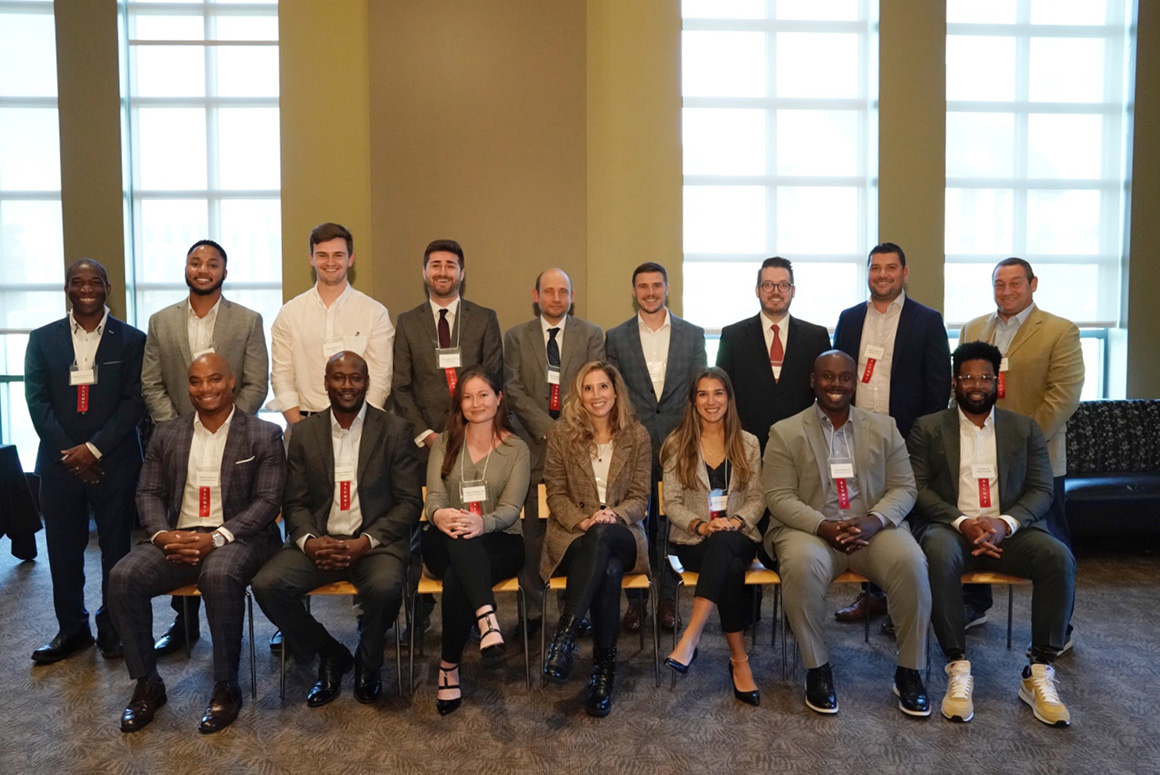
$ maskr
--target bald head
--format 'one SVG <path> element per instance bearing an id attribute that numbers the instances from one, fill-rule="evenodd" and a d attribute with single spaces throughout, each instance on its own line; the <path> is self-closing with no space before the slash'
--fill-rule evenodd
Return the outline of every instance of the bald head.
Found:
<path id="1" fill-rule="evenodd" d="M 843 416 L 847 413 L 855 392 L 857 363 L 847 354 L 839 350 L 829 350 L 817 356 L 810 378 L 810 383 L 820 408 L 830 416 Z"/>
<path id="2" fill-rule="evenodd" d="M 66 271 L 66 286 L 77 271 L 83 269 L 90 269 L 96 272 L 107 286 L 109 282 L 107 272 L 103 265 L 93 259 L 87 258 L 82 258 L 70 264 Z"/>
<path id="3" fill-rule="evenodd" d="M 224 419 L 232 409 L 234 401 L 235 379 L 228 361 L 218 353 L 206 353 L 194 359 L 190 366 L 188 374 L 188 388 L 191 401 L 205 424 L 207 418 L 218 417 Z"/>
<path id="4" fill-rule="evenodd" d="M 362 409 L 369 383 L 369 373 L 367 363 L 360 355 L 350 351 L 342 351 L 330 357 L 327 362 L 324 385 L 330 401 L 332 413 L 344 427 L 348 427 L 351 420 Z"/>
<path id="5" fill-rule="evenodd" d="M 562 269 L 552 268 L 544 271 L 537 277 L 536 285 L 533 291 L 533 300 L 546 320 L 554 324 L 559 322 L 568 312 L 572 305 L 573 299 L 573 291 L 571 279 Z"/>

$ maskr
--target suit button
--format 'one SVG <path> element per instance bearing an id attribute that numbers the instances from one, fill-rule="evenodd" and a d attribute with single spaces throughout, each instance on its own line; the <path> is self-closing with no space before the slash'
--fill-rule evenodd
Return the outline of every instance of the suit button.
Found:
<path id="1" fill-rule="evenodd" d="M 656 410 L 656 414 L 661 414 L 661 410 L 659 408 Z"/>

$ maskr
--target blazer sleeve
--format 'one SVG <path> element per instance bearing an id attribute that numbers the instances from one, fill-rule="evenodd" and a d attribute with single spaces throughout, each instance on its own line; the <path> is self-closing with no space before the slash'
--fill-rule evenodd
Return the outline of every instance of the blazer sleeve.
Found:
<path id="1" fill-rule="evenodd" d="M 59 422 L 53 404 L 51 383 L 51 372 L 43 345 L 43 330 L 30 334 L 25 357 L 25 399 L 33 426 L 41 440 L 54 453 L 73 447 L 75 443 Z"/>
<path id="2" fill-rule="evenodd" d="M 1051 438 L 1064 426 L 1078 406 L 1085 377 L 1079 331 L 1075 323 L 1060 320 L 1067 325 L 1065 330 L 1052 344 L 1044 396 L 1042 401 L 1031 415 L 1038 425 L 1045 438 Z"/>
<path id="3" fill-rule="evenodd" d="M 886 439 L 889 449 L 886 456 L 885 467 L 885 493 L 868 511 L 880 514 L 895 526 L 899 525 L 914 506 L 916 495 L 916 486 L 907 448 L 892 418 L 889 418 L 890 432 Z"/>
<path id="4" fill-rule="evenodd" d="M 577 529 L 578 523 L 591 516 L 595 509 L 587 512 L 581 509 L 572 498 L 569 486 L 568 467 L 577 464 L 557 426 L 548 433 L 543 476 L 547 495 L 547 504 L 552 518 L 570 532 L 582 532 Z"/>
<path id="5" fill-rule="evenodd" d="M 504 362 L 503 339 L 496 312 L 490 309 L 485 309 L 487 319 L 482 342 L 482 366 L 504 389 Z"/>
<path id="6" fill-rule="evenodd" d="M 690 336 L 692 351 L 692 363 L 690 374 L 693 375 L 707 367 L 707 358 L 705 332 L 703 327 L 698 326 L 691 326 Z"/>
<path id="7" fill-rule="evenodd" d="M 764 516 L 766 506 L 764 501 L 761 477 L 761 459 L 759 441 L 751 434 L 746 434 L 744 439 L 747 461 L 751 473 L 744 492 L 744 497 L 741 505 L 732 516 L 736 516 L 743 520 L 756 536 L 758 524 Z"/>
<path id="8" fill-rule="evenodd" d="M 719 341 L 719 345 L 716 358 L 716 366 L 722 368 L 734 382 L 737 378 L 734 361 L 733 352 L 733 338 L 732 333 L 728 328 L 723 330 Z"/>
<path id="9" fill-rule="evenodd" d="M 852 343 L 845 340 L 853 338 L 852 331 L 852 324 L 848 321 L 851 314 L 850 310 L 844 310 L 840 315 L 834 331 L 833 340 L 833 348 L 843 351 L 857 362 L 859 354 L 858 349 L 860 342 L 851 346 Z"/>
<path id="10" fill-rule="evenodd" d="M 916 488 L 916 509 L 924 520 L 934 523 L 949 524 L 963 515 L 955 503 L 950 503 L 951 492 L 945 492 L 946 460 L 939 452 L 940 427 L 941 415 L 933 415 L 917 419 L 910 433 L 907 442 Z M 944 479 L 943 492 L 936 485 L 941 471 Z"/>
<path id="11" fill-rule="evenodd" d="M 247 506 L 224 523 L 222 527 L 238 538 L 253 537 L 263 531 L 277 517 L 286 480 L 286 459 L 280 428 L 263 424 L 251 450 L 257 459 L 255 462 L 257 466 L 251 486 L 250 498 Z"/>
<path id="12" fill-rule="evenodd" d="M 135 499 L 139 519 L 146 535 L 150 537 L 159 532 L 174 529 L 169 520 L 169 499 L 171 495 L 165 476 L 166 463 L 169 456 L 170 434 L 164 426 L 159 426 L 154 433 L 145 455 L 144 463 L 139 476 Z"/>
<path id="13" fill-rule="evenodd" d="M 605 338 L 603 330 L 598 326 L 594 324 L 589 324 L 589 328 L 587 334 L 587 354 L 586 361 L 599 360 L 606 360 Z"/>
<path id="14" fill-rule="evenodd" d="M 420 471 L 418 451 L 414 443 L 410 425 L 402 422 L 402 430 L 395 432 L 388 432 L 385 468 L 380 474 L 390 482 L 390 501 L 392 505 L 385 513 L 376 517 L 364 527 L 363 532 L 383 544 L 399 541 L 407 541 L 412 527 L 417 524 L 420 513 L 423 507 L 422 492 L 423 477 Z"/>
<path id="15" fill-rule="evenodd" d="M 393 364 L 391 402 L 396 412 L 408 422 L 419 433 L 430 430 L 419 409 L 414 397 L 414 367 L 410 339 L 407 333 L 410 327 L 407 314 L 400 315 L 393 345 Z"/>
<path id="16" fill-rule="evenodd" d="M 441 475 L 441 470 L 446 454 L 447 433 L 440 434 L 429 450 L 426 474 L 426 497 L 424 505 L 424 513 L 429 521 L 437 510 L 450 507 L 450 501 L 444 480 Z M 399 396 L 396 391 L 395 397 Z"/>
<path id="17" fill-rule="evenodd" d="M 941 315 L 937 311 L 927 316 L 923 337 L 923 380 L 920 416 L 944 410 L 948 407 L 952 391 L 951 378 L 951 360 L 947 332 Z"/>
<path id="18" fill-rule="evenodd" d="M 615 504 L 607 504 L 627 525 L 642 521 L 647 516 L 649 499 L 651 492 L 652 458 L 651 443 L 647 430 L 637 422 L 631 429 L 632 435 L 631 457 L 624 465 L 619 473 L 620 477 L 631 476 L 628 489 L 623 499 Z"/>
<path id="19" fill-rule="evenodd" d="M 778 423 L 771 427 L 769 439 L 766 445 L 762 475 L 765 503 L 773 518 L 785 525 L 814 535 L 825 518 L 824 514 L 803 502 L 799 495 L 799 484 L 798 463 L 805 465 L 815 465 L 811 456 L 795 458 L 782 423 Z"/>
<path id="20" fill-rule="evenodd" d="M 1025 485 L 1022 495 L 1015 504 L 1004 510 L 1006 514 L 1017 520 L 1021 527 L 1027 527 L 1041 521 L 1048 512 L 1054 496 L 1054 480 L 1052 468 L 1045 440 L 1037 425 L 1031 422 L 1026 440 L 1027 467 Z"/>
<path id="21" fill-rule="evenodd" d="M 154 422 L 159 424 L 177 417 L 178 413 L 176 407 L 165 389 L 161 356 L 161 345 L 157 331 L 157 318 L 160 313 L 156 313 L 149 318 L 147 337 L 143 353 L 143 359 L 141 376 L 143 397 L 148 411 Z"/>
<path id="22" fill-rule="evenodd" d="M 663 472 L 664 512 L 665 516 L 673 527 L 679 528 L 691 536 L 700 537 L 690 531 L 690 525 L 696 520 L 705 518 L 685 505 L 685 498 L 687 490 L 681 482 L 677 472 L 677 464 L 676 455 L 671 455 L 664 461 Z"/>
<path id="23" fill-rule="evenodd" d="M 88 440 L 104 454 L 116 449 L 132 434 L 136 434 L 138 425 L 145 413 L 145 406 L 141 390 L 141 373 L 146 335 L 122 322 L 124 341 L 123 353 L 124 367 L 122 371 L 122 382 L 118 406 L 100 429 Z"/>
<path id="24" fill-rule="evenodd" d="M 495 503 L 493 511 L 483 515 L 484 533 L 501 532 L 508 529 L 517 522 L 525 501 L 530 481 L 530 456 L 527 446 L 521 441 L 516 447 L 516 459 L 509 476 Z"/>
<path id="25" fill-rule="evenodd" d="M 519 420 L 534 439 L 544 439 L 554 422 L 546 409 L 541 407 L 530 392 L 538 387 L 526 383 L 521 368 L 526 359 L 532 359 L 533 354 L 523 352 L 519 334 L 522 329 L 513 329 L 505 334 L 504 387 L 508 401 Z"/>
<path id="26" fill-rule="evenodd" d="M 621 358 L 617 341 L 617 329 L 610 329 L 605 335 L 605 339 L 604 344 L 605 348 L 606 360 L 619 371 L 623 374 L 624 370 L 621 362 Z"/>
<path id="27" fill-rule="evenodd" d="M 244 359 L 243 374 L 238 376 L 240 386 L 236 396 L 236 405 L 248 414 L 257 414 L 265 400 L 269 390 L 269 360 L 265 339 L 262 315 L 255 312 L 251 321 L 250 329 L 247 333 Z"/>

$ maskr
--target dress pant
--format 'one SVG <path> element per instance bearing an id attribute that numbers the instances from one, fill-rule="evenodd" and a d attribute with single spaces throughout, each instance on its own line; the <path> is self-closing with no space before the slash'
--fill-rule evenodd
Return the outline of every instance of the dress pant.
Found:
<path id="1" fill-rule="evenodd" d="M 245 590 L 257 572 L 277 549 L 278 543 L 271 537 L 263 536 L 251 539 L 236 540 L 211 551 L 199 565 L 180 564 L 169 561 L 161 549 L 148 542 L 140 543 L 114 567 L 110 579 L 110 603 L 113 617 L 124 644 L 124 658 L 132 679 L 156 676 L 156 656 L 154 651 L 152 598 L 170 592 L 178 587 L 196 583 L 204 599 L 213 648 L 214 680 L 237 682 L 245 613 Z"/>
<path id="2" fill-rule="evenodd" d="M 307 661 L 326 650 L 334 640 L 323 626 L 304 607 L 303 598 L 309 592 L 321 586 L 347 580 L 356 588 L 363 612 L 358 649 L 362 665 L 375 671 L 382 666 L 386 627 L 398 616 L 409 558 L 394 556 L 383 545 L 373 549 L 345 570 L 322 571 L 296 546 L 283 546 L 255 577 L 252 584 L 255 597 L 268 618 L 284 633 L 286 643 L 300 660 Z"/>
<path id="3" fill-rule="evenodd" d="M 60 465 L 54 465 L 42 474 L 40 500 L 45 523 L 46 541 L 53 587 L 53 601 L 60 632 L 69 635 L 89 627 L 84 591 L 84 554 L 89 542 L 89 523 L 90 509 L 97 527 L 102 572 L 101 605 L 95 616 L 98 632 L 108 632 L 115 627 L 108 609 L 109 576 L 113 568 L 130 550 L 134 525 L 136 521 L 135 488 L 141 462 L 106 461 L 102 480 L 96 484 L 84 484 Z"/>
<path id="4" fill-rule="evenodd" d="M 715 531 L 698 544 L 672 544 L 684 568 L 699 573 L 694 595 L 717 605 L 723 633 L 741 632 L 746 628 L 752 608 L 753 588 L 744 584 L 745 574 L 757 553 L 758 544 L 739 531 Z"/>
<path id="5" fill-rule="evenodd" d="M 471 626 L 476 620 L 475 611 L 487 605 L 495 609 L 494 584 L 517 575 L 523 566 L 523 540 L 520 535 L 502 532 L 487 533 L 472 539 L 452 538 L 430 523 L 422 534 L 424 563 L 433 575 L 443 580 L 442 609 L 442 659 L 450 664 L 458 664 L 468 639 Z"/>
<path id="6" fill-rule="evenodd" d="M 924 525 L 918 533 L 920 543 L 926 555 L 933 603 L 932 623 L 940 645 L 948 658 L 963 658 L 966 651 L 963 611 L 961 606 L 960 577 L 964 572 L 979 571 L 999 572 L 1031 579 L 1033 584 L 1032 605 L 1032 642 L 1033 656 L 1050 662 L 1066 642 L 1066 632 L 1073 605 L 1076 564 L 1071 551 L 1059 540 L 1045 531 L 1032 527 L 1021 529 L 1001 542 L 1002 554 L 998 559 L 971 555 L 972 547 L 965 537 L 950 525 L 936 523 Z"/>
<path id="7" fill-rule="evenodd" d="M 851 554 L 841 552 L 816 535 L 784 526 L 776 527 L 765 536 L 766 549 L 776 554 L 779 564 L 785 613 L 801 647 L 803 662 L 807 668 L 819 667 L 829 662 L 828 651 L 822 636 L 822 628 L 832 615 L 826 610 L 825 598 L 830 582 L 847 569 L 864 576 L 885 589 L 890 601 L 890 613 L 895 625 L 898 647 L 897 662 L 900 667 L 922 670 L 926 663 L 926 641 L 931 609 L 931 596 L 925 556 L 905 524 L 898 527 L 887 527 L 875 534 L 867 546 Z"/>
<path id="8" fill-rule="evenodd" d="M 532 470 L 531 483 L 524 503 L 524 517 L 521 527 L 524 550 L 524 564 L 519 576 L 519 581 L 525 592 L 525 601 L 528 619 L 540 619 L 543 614 L 543 582 L 540 577 L 539 568 L 546 526 L 546 519 L 540 519 L 538 486 L 542 481 L 542 470 Z"/>
<path id="9" fill-rule="evenodd" d="M 567 584 L 563 613 L 579 619 L 591 610 L 594 646 L 598 648 L 615 648 L 620 628 L 620 592 L 624 573 L 636 565 L 636 542 L 629 528 L 620 524 L 596 524 L 571 543 L 555 572 L 567 576 Z"/>

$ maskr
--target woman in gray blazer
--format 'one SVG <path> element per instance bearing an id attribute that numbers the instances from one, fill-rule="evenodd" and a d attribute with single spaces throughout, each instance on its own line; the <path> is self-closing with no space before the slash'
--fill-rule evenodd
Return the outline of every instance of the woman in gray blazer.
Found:
<path id="1" fill-rule="evenodd" d="M 670 539 L 683 566 L 699 574 L 690 621 L 665 663 L 677 672 L 686 673 L 698 653 L 698 643 L 711 613 L 716 608 L 730 649 L 730 674 L 738 700 L 757 706 L 760 697 L 749 668 L 743 633 L 752 604 L 752 590 L 744 584 L 745 572 L 755 557 L 761 538 L 757 525 L 764 512 L 763 492 L 760 479 L 760 453 L 757 438 L 741 429 L 730 378 L 721 368 L 710 367 L 694 376 L 682 422 L 667 438 L 660 453 L 664 472 L 664 507 L 671 526 Z"/>
<path id="2" fill-rule="evenodd" d="M 544 473 L 549 511 L 540 570 L 544 580 L 562 573 L 568 575 L 563 612 L 546 656 L 544 671 L 547 680 L 563 684 L 569 675 L 581 618 L 589 611 L 593 627 L 594 661 L 586 707 L 588 714 L 602 718 L 610 712 L 614 681 L 621 584 L 624 572 L 645 573 L 649 571 L 644 525 L 651 481 L 651 445 L 647 431 L 634 417 L 626 385 L 616 368 L 602 361 L 590 361 L 581 367 L 563 405 L 561 417 L 548 433 Z"/>
<path id="3" fill-rule="evenodd" d="M 518 517 L 529 487 L 530 467 L 528 447 L 508 428 L 506 402 L 495 378 L 480 366 L 463 370 L 456 384 L 448 426 L 433 445 L 428 462 L 426 513 L 428 521 L 422 537 L 422 552 L 427 569 L 443 580 L 442 613 L 442 650 L 437 693 L 437 710 L 442 716 L 455 711 L 461 703 L 458 667 L 473 620 L 479 623 L 481 660 L 485 666 L 496 666 L 504 656 L 504 642 L 497 623 L 493 584 L 518 574 L 523 565 L 523 544 Z"/>

